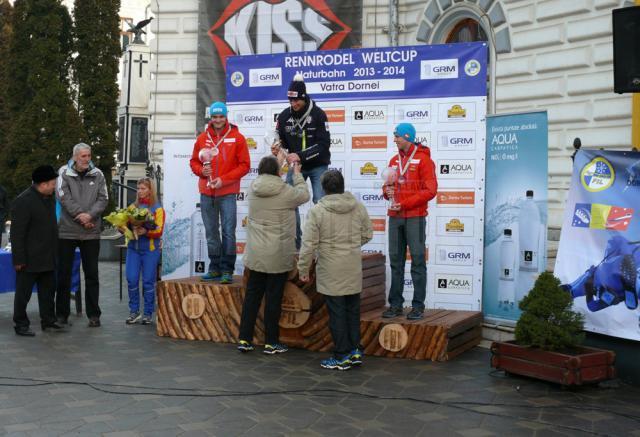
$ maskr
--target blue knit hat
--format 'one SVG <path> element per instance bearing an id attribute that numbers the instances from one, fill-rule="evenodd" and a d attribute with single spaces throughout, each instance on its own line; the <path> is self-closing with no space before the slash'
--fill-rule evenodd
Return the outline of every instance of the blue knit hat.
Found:
<path id="1" fill-rule="evenodd" d="M 401 123 L 396 126 L 394 131 L 394 135 L 401 137 L 407 141 L 414 143 L 416 135 L 416 129 L 412 124 L 408 123 Z"/>
<path id="2" fill-rule="evenodd" d="M 222 102 L 215 102 L 210 106 L 209 111 L 210 117 L 212 117 L 215 115 L 221 115 L 225 117 L 227 116 L 227 111 L 228 113 L 227 106 Z"/>

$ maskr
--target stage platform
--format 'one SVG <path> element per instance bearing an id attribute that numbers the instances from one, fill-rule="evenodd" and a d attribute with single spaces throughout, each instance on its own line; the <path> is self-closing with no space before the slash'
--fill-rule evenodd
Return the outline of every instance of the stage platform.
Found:
<path id="1" fill-rule="evenodd" d="M 381 255 L 363 255 L 363 289 L 361 297 L 361 342 L 367 355 L 438 361 L 446 361 L 477 345 L 481 339 L 482 313 L 472 311 L 426 310 L 424 319 L 409 322 L 404 316 L 384 320 L 381 315 L 385 305 L 385 258 Z M 223 285 L 216 282 L 203 282 L 197 277 L 160 281 L 157 288 L 158 306 L 157 335 L 181 339 L 237 343 L 245 288 L 243 276 L 236 276 L 232 284 Z M 333 346 L 328 325 L 328 315 L 323 296 L 315 291 L 315 277 L 307 284 L 299 282 L 295 271 L 290 274 L 284 293 L 280 323 L 280 340 L 289 346 L 316 351 L 331 351 Z M 254 344 L 264 344 L 264 327 L 261 313 L 256 324 Z"/>

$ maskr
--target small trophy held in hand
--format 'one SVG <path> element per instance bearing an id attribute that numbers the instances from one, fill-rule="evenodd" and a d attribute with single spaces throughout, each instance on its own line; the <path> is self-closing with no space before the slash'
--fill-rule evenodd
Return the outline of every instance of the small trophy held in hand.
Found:
<path id="1" fill-rule="evenodd" d="M 218 149 L 216 148 L 204 147 L 206 148 L 201 149 L 199 153 L 199 158 L 203 165 L 204 166 L 210 166 L 212 161 L 214 157 L 218 155 Z M 207 187 L 213 188 L 213 176 L 211 173 L 208 178 Z"/>
<path id="2" fill-rule="evenodd" d="M 287 167 L 287 157 L 288 153 L 282 146 L 281 140 L 277 131 L 268 131 L 264 137 L 264 141 L 268 147 L 270 147 L 272 153 L 277 159 L 280 166 L 281 170 L 285 171 L 285 167 Z"/>
<path id="3" fill-rule="evenodd" d="M 395 200 L 398 178 L 397 166 L 392 166 L 384 169 L 381 176 L 384 182 L 384 189 L 387 194 L 390 202 L 388 209 L 392 211 L 400 211 L 400 206 Z"/>

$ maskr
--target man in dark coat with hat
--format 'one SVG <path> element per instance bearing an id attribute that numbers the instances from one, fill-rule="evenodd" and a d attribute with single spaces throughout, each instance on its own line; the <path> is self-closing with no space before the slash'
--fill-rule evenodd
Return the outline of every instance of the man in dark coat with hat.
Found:
<path id="1" fill-rule="evenodd" d="M 55 270 L 58 236 L 54 193 L 58 174 L 52 166 L 47 165 L 36 168 L 32 174 L 33 185 L 20 194 L 13 203 L 11 212 L 12 222 L 11 234 L 12 258 L 16 276 L 16 289 L 14 301 L 14 321 L 16 334 L 22 336 L 34 336 L 26 310 L 34 284 L 37 284 L 37 292 L 42 331 L 49 329 L 60 330 L 61 326 L 57 325 L 54 304 L 55 282 Z"/>
<path id="2" fill-rule="evenodd" d="M 291 105 L 282 111 L 277 118 L 276 128 L 282 147 L 286 149 L 288 153 L 287 160 L 290 165 L 290 170 L 287 176 L 287 182 L 293 186 L 293 173 L 291 169 L 293 163 L 300 162 L 304 180 L 310 179 L 313 193 L 312 200 L 315 205 L 324 195 L 320 180 L 323 173 L 327 171 L 330 163 L 330 136 L 327 115 L 308 95 L 302 75 L 296 74 L 288 89 L 288 98 Z M 299 212 L 296 208 L 296 248 L 300 249 L 301 233 Z M 277 146 L 272 148 L 272 152 L 277 156 L 278 150 Z"/>

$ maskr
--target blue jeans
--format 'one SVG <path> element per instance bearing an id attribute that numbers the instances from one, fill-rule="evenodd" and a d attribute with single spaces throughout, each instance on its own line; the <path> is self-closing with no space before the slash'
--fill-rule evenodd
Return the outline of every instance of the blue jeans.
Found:
<path id="1" fill-rule="evenodd" d="M 412 258 L 411 267 L 411 276 L 414 288 L 412 307 L 421 310 L 425 309 L 426 287 L 426 273 L 425 247 L 426 237 L 426 217 L 413 217 L 409 218 L 389 217 L 389 229 L 388 233 L 389 243 L 389 257 L 392 277 L 388 300 L 391 307 L 401 308 L 404 302 L 403 293 L 407 245 Z"/>
<path id="2" fill-rule="evenodd" d="M 202 217 L 206 235 L 209 260 L 209 272 L 223 272 L 233 273 L 235 268 L 236 256 L 236 236 L 235 236 L 237 217 L 236 212 L 236 194 L 232 194 L 216 197 L 208 196 L 201 194 L 200 199 Z"/>
<path id="3" fill-rule="evenodd" d="M 157 277 L 157 269 L 160 257 L 160 250 L 149 251 L 148 249 L 137 249 L 130 247 L 127 250 L 126 265 L 126 276 L 128 284 L 129 306 L 130 313 L 138 313 L 140 310 L 140 294 L 139 285 L 140 275 L 142 272 L 142 291 L 144 302 L 144 315 L 152 315 L 154 309 L 155 299 L 155 289 Z"/>
<path id="4" fill-rule="evenodd" d="M 321 165 L 302 172 L 304 180 L 310 179 L 312 187 L 312 200 L 315 205 L 324 195 L 320 180 L 322 175 L 328 170 L 328 165 Z M 299 250 L 301 246 L 301 238 L 302 232 L 300 224 L 300 219 L 299 210 L 297 207 L 295 211 L 296 217 L 296 249 Z M 289 169 L 286 180 L 288 184 L 293 185 L 293 170 Z"/>

